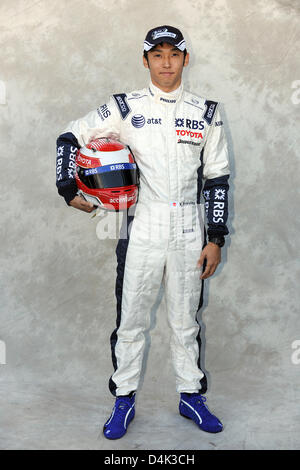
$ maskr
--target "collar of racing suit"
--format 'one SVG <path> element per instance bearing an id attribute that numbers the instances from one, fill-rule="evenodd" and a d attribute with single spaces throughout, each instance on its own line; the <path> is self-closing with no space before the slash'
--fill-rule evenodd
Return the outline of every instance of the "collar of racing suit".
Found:
<path id="1" fill-rule="evenodd" d="M 165 92 L 161 90 L 161 89 L 157 87 L 150 80 L 149 88 L 149 92 L 152 97 L 157 103 L 164 104 L 176 103 L 181 97 L 183 92 L 183 84 L 181 81 L 181 84 L 177 89 L 170 92 Z"/>

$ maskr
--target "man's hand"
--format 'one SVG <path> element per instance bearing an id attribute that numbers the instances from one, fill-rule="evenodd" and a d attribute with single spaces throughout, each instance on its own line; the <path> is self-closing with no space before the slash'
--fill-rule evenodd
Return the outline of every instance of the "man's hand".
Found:
<path id="1" fill-rule="evenodd" d="M 81 196 L 77 196 L 71 200 L 69 204 L 73 207 L 75 208 L 89 213 L 93 211 L 95 207 L 93 204 L 87 201 Z"/>
<path id="2" fill-rule="evenodd" d="M 207 263 L 205 270 L 200 277 L 200 279 L 206 279 L 214 274 L 215 271 L 217 267 L 221 260 L 221 249 L 218 245 L 209 242 L 204 248 L 198 261 L 197 265 L 200 269 L 201 268 L 205 260 L 205 258 Z"/>

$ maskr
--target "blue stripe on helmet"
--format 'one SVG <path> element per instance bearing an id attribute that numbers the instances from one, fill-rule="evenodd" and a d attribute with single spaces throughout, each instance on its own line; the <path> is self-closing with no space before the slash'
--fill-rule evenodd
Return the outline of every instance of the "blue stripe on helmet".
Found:
<path id="1" fill-rule="evenodd" d="M 127 163 L 123 162 L 125 163 L 119 163 L 107 165 L 102 166 L 94 168 L 86 169 L 84 173 L 85 175 L 86 176 L 108 172 L 115 171 L 131 169 L 136 169 L 136 164 L 134 163 Z"/>

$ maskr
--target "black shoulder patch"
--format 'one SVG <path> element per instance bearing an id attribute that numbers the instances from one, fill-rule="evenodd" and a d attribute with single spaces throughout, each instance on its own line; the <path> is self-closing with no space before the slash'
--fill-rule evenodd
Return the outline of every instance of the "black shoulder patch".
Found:
<path id="1" fill-rule="evenodd" d="M 215 112 L 217 108 L 218 103 L 213 101 L 207 100 L 205 102 L 206 109 L 204 113 L 203 118 L 207 123 L 209 125 L 211 125 Z"/>
<path id="2" fill-rule="evenodd" d="M 120 94 L 114 94 L 113 97 L 119 109 L 122 119 L 125 120 L 131 110 L 128 104 L 126 99 L 127 95 L 124 93 Z"/>

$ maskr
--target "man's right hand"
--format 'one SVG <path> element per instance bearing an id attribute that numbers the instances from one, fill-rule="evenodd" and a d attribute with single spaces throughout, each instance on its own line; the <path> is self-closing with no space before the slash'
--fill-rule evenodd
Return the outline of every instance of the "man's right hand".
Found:
<path id="1" fill-rule="evenodd" d="M 95 207 L 93 204 L 87 201 L 81 196 L 78 196 L 78 195 L 70 201 L 69 205 L 75 208 L 89 213 L 93 211 Z"/>

